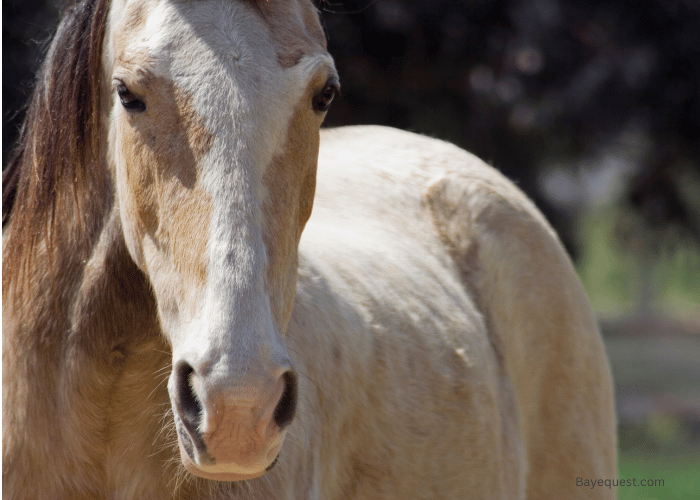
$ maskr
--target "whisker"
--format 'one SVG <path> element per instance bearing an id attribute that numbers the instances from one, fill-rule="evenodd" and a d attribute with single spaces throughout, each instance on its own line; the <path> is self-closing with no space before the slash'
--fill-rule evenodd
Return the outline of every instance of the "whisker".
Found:
<path id="1" fill-rule="evenodd" d="M 153 390 L 151 391 L 147 397 L 147 400 L 150 400 L 152 395 L 163 385 L 163 383 L 167 382 L 168 378 L 169 377 L 164 377 L 161 381 L 157 383 Z"/>

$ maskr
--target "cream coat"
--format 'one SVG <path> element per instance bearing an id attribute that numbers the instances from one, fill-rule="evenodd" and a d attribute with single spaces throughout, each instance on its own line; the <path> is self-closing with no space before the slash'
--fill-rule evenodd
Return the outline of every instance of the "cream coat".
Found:
<path id="1" fill-rule="evenodd" d="M 292 429 L 287 453 L 295 458 L 281 457 L 279 472 L 305 464 L 292 473 L 300 488 L 288 498 L 357 499 L 506 499 L 615 498 L 615 490 L 576 488 L 576 477 L 616 478 L 615 422 L 610 370 L 595 320 L 579 281 L 555 233 L 530 201 L 510 181 L 475 157 L 447 143 L 384 127 L 350 127 L 322 132 L 315 209 L 302 238 L 296 303 L 286 342 L 301 376 L 300 414 Z"/>

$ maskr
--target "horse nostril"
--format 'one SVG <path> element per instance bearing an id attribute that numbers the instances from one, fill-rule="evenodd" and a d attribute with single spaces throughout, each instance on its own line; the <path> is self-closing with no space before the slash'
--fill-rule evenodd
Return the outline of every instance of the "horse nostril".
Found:
<path id="1" fill-rule="evenodd" d="M 202 406 L 194 391 L 192 384 L 192 377 L 194 374 L 194 370 L 187 362 L 180 362 L 176 368 L 177 394 L 177 408 L 180 418 L 190 433 L 194 435 L 198 434 L 198 431 L 201 420 Z"/>
<path id="2" fill-rule="evenodd" d="M 283 374 L 285 387 L 282 395 L 274 411 L 273 417 L 276 424 L 282 429 L 289 425 L 295 416 L 295 411 L 297 403 L 297 377 L 293 371 L 288 371 Z"/>

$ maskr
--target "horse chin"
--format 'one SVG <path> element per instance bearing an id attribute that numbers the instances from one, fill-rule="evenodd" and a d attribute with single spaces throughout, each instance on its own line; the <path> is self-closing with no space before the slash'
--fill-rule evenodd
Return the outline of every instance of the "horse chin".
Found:
<path id="1" fill-rule="evenodd" d="M 183 446 L 179 438 L 178 443 L 183 464 L 188 471 L 194 475 L 206 479 L 211 480 L 232 482 L 253 479 L 261 476 L 270 470 L 276 465 L 278 459 L 279 447 L 276 451 L 273 459 L 270 464 L 258 470 L 251 470 L 239 467 L 235 464 L 223 465 L 206 466 L 206 468 L 201 468 L 195 464 Z"/>

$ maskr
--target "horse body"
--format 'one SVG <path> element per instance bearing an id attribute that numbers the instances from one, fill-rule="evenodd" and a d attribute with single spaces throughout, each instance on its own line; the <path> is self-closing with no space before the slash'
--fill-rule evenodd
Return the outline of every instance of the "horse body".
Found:
<path id="1" fill-rule="evenodd" d="M 596 476 L 615 475 L 614 415 L 608 365 L 590 306 L 557 237 L 531 202 L 509 181 L 472 155 L 444 142 L 382 127 L 350 127 L 322 132 L 316 205 L 300 245 L 298 296 L 287 343 L 296 352 L 296 340 L 321 330 L 306 349 L 323 349 L 323 353 L 296 361 L 315 380 L 333 380 L 331 394 L 316 389 L 315 404 L 333 405 L 321 427 L 331 427 L 329 461 L 341 471 L 363 471 L 345 482 L 334 470 L 330 485 L 359 484 L 358 489 L 324 495 L 320 498 L 352 498 L 348 491 L 358 492 L 357 498 L 462 498 L 467 490 L 473 498 L 584 498 L 615 493 L 583 491 L 574 484 L 581 470 Z M 301 329 L 298 324 L 313 325 L 332 315 L 325 326 Z M 423 481 L 425 477 L 441 477 L 437 483 Z M 349 419 L 336 418 L 349 411 Z"/>
<path id="2" fill-rule="evenodd" d="M 615 433 L 609 368 L 591 310 L 571 265 L 551 228 L 524 195 L 499 174 L 466 152 L 445 143 L 378 126 L 318 131 L 338 83 L 315 12 L 305 1 L 232 2 L 96 1 L 76 5 L 59 28 L 29 113 L 19 151 L 3 182 L 4 209 L 12 209 L 3 240 L 3 496 L 10 498 L 238 498 L 242 499 L 561 498 L 614 495 L 614 491 L 576 489 L 575 477 L 611 478 L 615 472 Z M 53 111 L 52 99 L 64 97 L 67 113 Z"/>
<path id="3" fill-rule="evenodd" d="M 458 170 L 476 159 L 444 143 L 381 127 L 354 127 L 323 132 L 315 210 L 300 244 L 300 266 L 297 300 L 287 339 L 293 356 L 300 338 L 307 353 L 317 345 L 318 354 L 294 361 L 309 377 L 313 419 L 321 419 L 322 498 L 461 498 L 468 494 L 476 498 L 524 498 L 523 451 L 515 416 L 512 390 L 499 363 L 482 315 L 439 234 L 425 200 L 430 181 L 451 163 Z"/>

